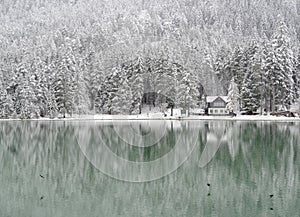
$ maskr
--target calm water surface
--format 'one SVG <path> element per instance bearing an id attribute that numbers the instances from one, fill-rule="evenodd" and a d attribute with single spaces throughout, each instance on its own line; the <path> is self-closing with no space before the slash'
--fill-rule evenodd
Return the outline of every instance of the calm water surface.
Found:
<path id="1" fill-rule="evenodd" d="M 279 216 L 300 217 L 300 123 L 267 122 L 193 121 L 139 121 L 126 122 L 61 122 L 12 121 L 0 123 L 0 217 L 34 216 L 38 217 L 121 216 L 135 217 L 148 216 L 220 216 L 224 217 L 247 216 Z M 108 149 L 116 158 L 132 163 L 142 163 L 137 172 L 126 163 L 119 165 L 107 151 Z M 119 179 L 135 181 L 157 179 L 146 182 L 127 182 Z M 147 167 L 148 163 L 158 163 L 153 167 Z M 170 175 L 163 176 L 166 172 Z M 274 195 L 271 199 L 270 194 Z"/>

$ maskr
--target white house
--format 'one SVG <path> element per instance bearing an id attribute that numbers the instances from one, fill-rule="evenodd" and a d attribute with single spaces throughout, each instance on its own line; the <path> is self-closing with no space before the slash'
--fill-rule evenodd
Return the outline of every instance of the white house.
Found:
<path id="1" fill-rule="evenodd" d="M 207 96 L 206 99 L 208 114 L 211 115 L 229 115 L 229 111 L 227 110 L 226 109 L 226 105 L 228 101 L 227 96 Z"/>

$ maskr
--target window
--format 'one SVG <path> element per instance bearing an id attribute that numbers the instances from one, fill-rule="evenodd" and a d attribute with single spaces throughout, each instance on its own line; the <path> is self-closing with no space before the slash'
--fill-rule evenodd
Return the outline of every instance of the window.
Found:
<path id="1" fill-rule="evenodd" d="M 220 113 L 224 113 L 223 109 L 220 109 Z"/>
<path id="2" fill-rule="evenodd" d="M 216 109 L 215 108 L 214 113 L 218 113 L 218 110 Z"/>

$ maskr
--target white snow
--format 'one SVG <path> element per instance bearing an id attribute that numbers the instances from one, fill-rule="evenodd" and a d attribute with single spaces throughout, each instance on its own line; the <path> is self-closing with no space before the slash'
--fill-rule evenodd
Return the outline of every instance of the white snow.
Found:
<path id="1" fill-rule="evenodd" d="M 35 121 L 39 120 L 40 121 L 61 121 L 84 120 L 100 120 L 98 121 L 105 120 L 218 120 L 223 121 L 221 120 L 230 121 L 285 121 L 289 122 L 296 121 L 300 121 L 300 117 L 280 117 L 268 115 L 257 115 L 253 116 L 249 115 L 242 115 L 234 117 L 228 116 L 199 116 L 179 117 L 181 116 L 173 117 L 169 116 L 165 117 L 163 113 L 157 113 L 152 113 L 136 115 L 108 115 L 104 114 L 88 115 L 79 115 L 71 117 L 65 118 L 58 118 L 52 119 L 48 118 L 30 119 Z M 20 120 L 22 119 L 0 119 L 0 121 L 9 121 Z"/>

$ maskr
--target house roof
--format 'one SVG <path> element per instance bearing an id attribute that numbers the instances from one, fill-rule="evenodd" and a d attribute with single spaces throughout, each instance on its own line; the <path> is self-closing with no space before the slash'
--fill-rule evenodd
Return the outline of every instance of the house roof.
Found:
<path id="1" fill-rule="evenodd" d="M 207 103 L 211 103 L 215 101 L 216 99 L 220 97 L 224 102 L 227 102 L 228 101 L 228 97 L 226 96 L 207 96 L 206 99 Z"/>

